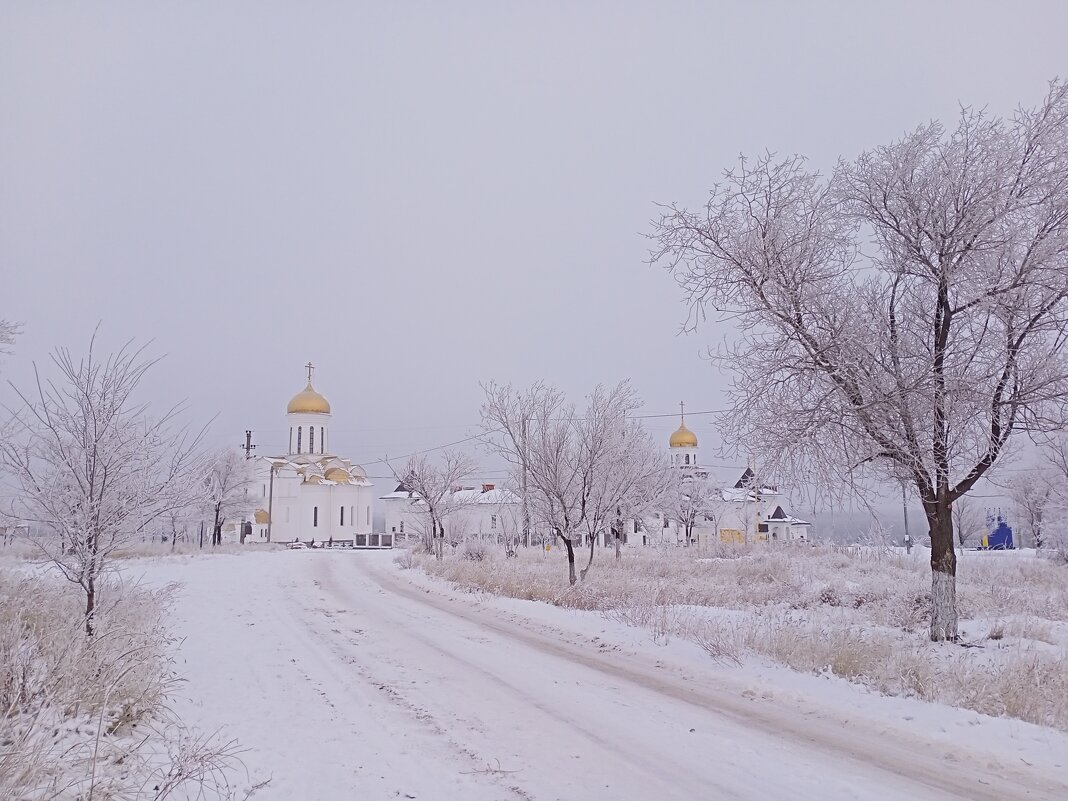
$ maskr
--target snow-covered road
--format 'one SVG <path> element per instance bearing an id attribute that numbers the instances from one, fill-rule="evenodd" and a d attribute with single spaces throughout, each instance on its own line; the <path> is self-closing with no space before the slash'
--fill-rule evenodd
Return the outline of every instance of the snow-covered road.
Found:
<path id="1" fill-rule="evenodd" d="M 791 694 L 764 693 L 707 661 L 675 660 L 671 650 L 629 642 L 621 628 L 599 618 L 539 605 L 460 594 L 393 564 L 389 553 L 291 552 L 161 560 L 140 563 L 149 582 L 181 581 L 186 587 L 172 615 L 175 632 L 184 639 L 177 669 L 190 680 L 180 712 L 204 728 L 223 727 L 251 750 L 244 756 L 253 780 L 272 779 L 254 798 L 281 801 L 413 798 L 434 801 L 501 799 L 651 801 L 655 799 L 818 799 L 1065 799 L 1068 785 L 1053 763 L 1026 764 L 991 744 L 927 738 L 845 704 L 827 707 Z"/>

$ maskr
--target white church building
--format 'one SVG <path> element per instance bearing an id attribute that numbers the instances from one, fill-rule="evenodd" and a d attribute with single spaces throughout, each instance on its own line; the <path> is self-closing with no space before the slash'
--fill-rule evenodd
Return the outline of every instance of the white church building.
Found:
<path id="1" fill-rule="evenodd" d="M 289 401 L 286 411 L 285 437 L 289 450 L 285 455 L 259 457 L 255 460 L 253 489 L 259 495 L 253 532 L 254 541 L 293 542 L 351 545 L 358 547 L 390 547 L 393 537 L 373 533 L 373 511 L 374 489 L 362 467 L 330 450 L 332 410 L 328 400 L 314 389 L 312 382 L 313 365 L 308 363 L 307 386 Z"/>
<path id="2" fill-rule="evenodd" d="M 732 543 L 780 542 L 809 541 L 812 524 L 787 512 L 789 504 L 787 497 L 777 487 L 758 481 L 752 468 L 747 468 L 733 486 L 722 487 L 714 493 L 707 515 L 703 515 L 694 527 L 693 534 L 698 545 L 706 546 L 715 542 Z M 712 481 L 708 470 L 699 462 L 698 437 L 686 426 L 684 405 L 680 403 L 680 426 L 670 436 L 668 444 L 670 464 L 678 471 L 682 484 Z M 635 521 L 628 537 L 640 537 L 638 544 L 684 544 L 685 534 L 681 524 L 663 512 L 642 521 Z"/>

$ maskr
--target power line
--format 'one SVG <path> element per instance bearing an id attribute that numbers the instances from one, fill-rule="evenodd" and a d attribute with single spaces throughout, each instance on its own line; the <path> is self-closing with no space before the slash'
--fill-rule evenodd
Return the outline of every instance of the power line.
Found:
<path id="1" fill-rule="evenodd" d="M 358 461 L 359 465 L 389 464 L 390 461 L 407 459 L 415 456 L 421 455 L 483 439 L 492 434 L 501 432 L 499 429 L 470 436 L 460 440 L 420 450 L 407 454 L 395 457 L 388 457 L 376 460 Z M 628 419 L 652 419 L 672 417 L 678 416 L 678 412 L 637 415 L 628 415 Z M 691 416 L 701 416 L 721 413 L 725 410 L 705 410 L 694 412 L 685 413 Z M 586 417 L 575 417 L 571 418 L 557 418 L 552 422 L 559 422 L 566 419 L 576 422 L 584 421 Z M 724 467 L 734 467 L 729 465 L 720 465 Z"/>

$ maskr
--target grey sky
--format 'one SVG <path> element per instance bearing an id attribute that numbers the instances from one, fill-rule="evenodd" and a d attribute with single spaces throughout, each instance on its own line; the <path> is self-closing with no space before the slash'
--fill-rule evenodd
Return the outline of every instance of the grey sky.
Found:
<path id="1" fill-rule="evenodd" d="M 151 338 L 166 360 L 149 380 L 148 395 L 161 401 L 188 397 L 195 420 L 219 413 L 213 436 L 235 444 L 250 426 L 264 450 L 280 447 L 285 402 L 302 387 L 304 362 L 319 364 L 316 384 L 335 407 L 334 449 L 365 462 L 463 438 L 477 420 L 481 380 L 554 382 L 578 396 L 596 383 L 632 377 L 650 412 L 716 408 L 723 380 L 699 356 L 715 333 L 677 336 L 684 310 L 670 277 L 644 264 L 653 201 L 697 202 L 738 152 L 767 149 L 805 153 L 822 169 L 933 117 L 950 120 L 960 102 L 987 105 L 998 114 L 1039 100 L 1050 78 L 1064 74 L 1068 3 L 843 3 L 484 3 L 255 3 L 89 4 L 7 3 L 0 10 L 0 314 L 26 324 L 15 355 L 2 364 L 4 375 L 20 383 L 57 343 L 80 349 L 98 319 L 109 346 L 126 337 Z M 664 439 L 676 423 L 662 419 L 649 427 Z M 710 443 L 710 420 L 702 417 L 691 426 Z"/>

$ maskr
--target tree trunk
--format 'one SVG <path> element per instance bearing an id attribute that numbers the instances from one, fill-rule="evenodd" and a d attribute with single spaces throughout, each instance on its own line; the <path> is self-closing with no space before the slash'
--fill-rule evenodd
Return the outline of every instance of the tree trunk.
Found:
<path id="1" fill-rule="evenodd" d="M 443 525 L 439 524 L 436 527 L 437 532 L 436 536 L 435 551 L 435 556 L 437 561 L 443 561 L 443 548 L 444 530 Z"/>
<path id="2" fill-rule="evenodd" d="M 618 529 L 615 534 L 615 541 L 614 543 L 615 557 L 616 561 L 621 560 L 621 551 L 622 533 L 621 529 Z"/>
<path id="3" fill-rule="evenodd" d="M 569 584 L 573 586 L 576 584 L 577 579 L 575 565 L 575 555 L 571 539 L 566 537 L 560 536 L 564 544 L 567 552 L 569 573 Z"/>
<path id="4" fill-rule="evenodd" d="M 928 519 L 931 543 L 931 562 L 932 576 L 930 636 L 932 641 L 956 641 L 958 637 L 958 625 L 955 582 L 956 576 L 956 553 L 954 547 L 954 537 L 950 503 L 925 503 L 925 512 Z"/>
<path id="5" fill-rule="evenodd" d="M 86 595 L 85 630 L 88 638 L 94 637 L 94 622 L 96 599 L 95 577 L 90 570 L 85 587 Z"/>
<path id="6" fill-rule="evenodd" d="M 222 522 L 220 519 L 221 506 L 217 503 L 214 512 L 214 520 L 212 534 L 212 546 L 214 547 L 221 544 L 221 536 Z"/>
<path id="7" fill-rule="evenodd" d="M 594 549 L 596 542 L 596 536 L 591 536 L 590 541 L 590 553 L 587 566 L 581 570 L 580 574 L 581 580 L 584 581 L 592 565 L 594 557 Z"/>

